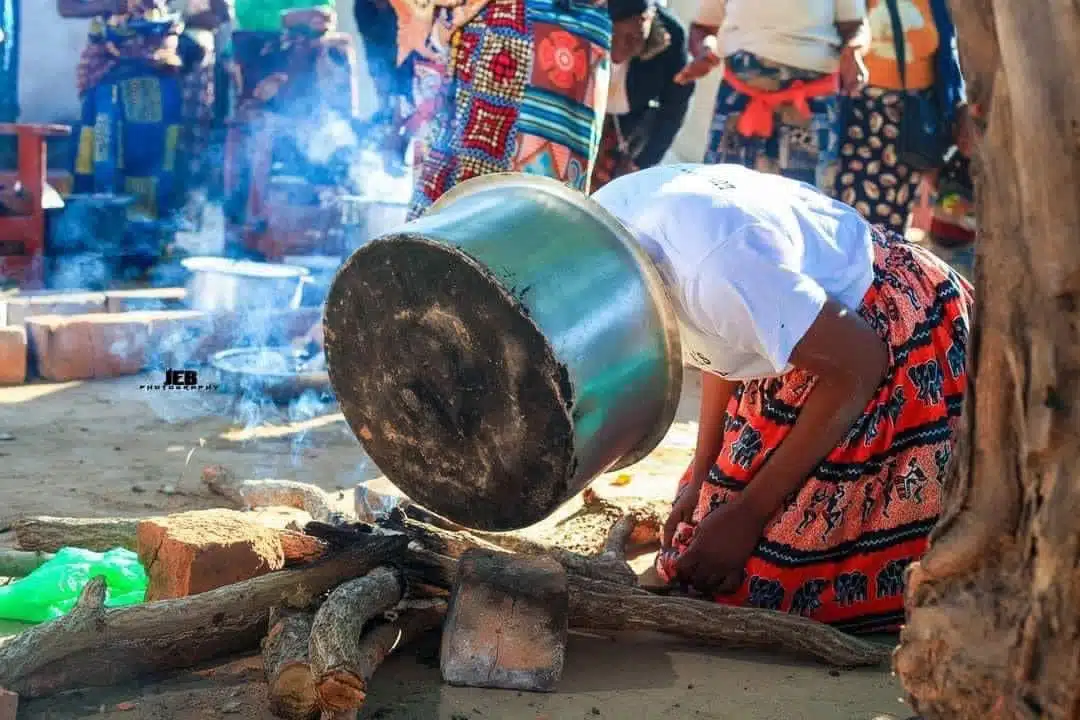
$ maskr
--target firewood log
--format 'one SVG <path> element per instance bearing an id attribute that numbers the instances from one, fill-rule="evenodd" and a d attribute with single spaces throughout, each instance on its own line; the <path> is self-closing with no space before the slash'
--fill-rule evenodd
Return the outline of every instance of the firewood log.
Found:
<path id="1" fill-rule="evenodd" d="M 612 531 L 617 537 L 608 541 L 613 547 L 619 547 L 619 553 L 607 552 L 595 557 L 589 557 L 561 549 L 524 541 L 519 546 L 519 552 L 549 555 L 562 564 L 570 573 L 631 586 L 637 583 L 637 576 L 625 561 L 624 547 L 633 527 L 632 519 L 625 522 L 620 521 Z M 467 531 L 449 531 L 415 520 L 405 519 L 401 528 L 408 536 L 431 551 L 457 559 L 467 550 L 474 548 L 507 551 L 496 544 L 480 538 Z"/>
<path id="2" fill-rule="evenodd" d="M 280 611 L 276 608 L 271 612 L 270 629 L 263 643 L 262 652 L 264 668 L 268 685 L 268 696 L 271 713 L 285 720 L 317 720 L 321 713 L 315 691 L 308 655 L 313 613 Z"/>
<path id="3" fill-rule="evenodd" d="M 570 576 L 570 626 L 589 630 L 661 632 L 697 642 L 729 648 L 748 648 L 773 650 L 842 667 L 871 666 L 888 662 L 893 647 L 863 640 L 802 616 L 762 609 L 731 606 L 691 597 L 654 594 L 644 590 L 576 576 Z"/>
<path id="4" fill-rule="evenodd" d="M 68 546 L 103 552 L 119 547 L 136 550 L 136 529 L 139 519 L 119 518 L 75 518 L 39 516 L 17 519 L 12 524 L 19 549 L 30 551 L 55 552 L 63 547 Z"/>
<path id="5" fill-rule="evenodd" d="M 407 645 L 424 634 L 441 626 L 447 611 L 447 601 L 432 599 L 406 601 L 390 614 L 397 617 L 376 622 L 362 637 L 357 648 L 357 654 L 352 668 L 353 676 L 349 678 L 350 692 L 343 695 L 334 693 L 328 689 L 326 694 L 319 694 L 324 701 L 324 711 L 339 713 L 361 709 L 366 699 L 368 683 L 377 669 L 396 648 Z M 337 699 L 336 703 L 327 701 L 327 697 Z M 339 708 L 338 703 L 351 706 Z M 360 703 L 354 707 L 350 703 Z"/>
<path id="6" fill-rule="evenodd" d="M 588 631 L 620 631 L 645 630 L 673 635 L 692 641 L 721 647 L 767 649 L 840 667 L 876 666 L 888 662 L 892 648 L 845 634 L 829 626 L 803 617 L 763 609 L 728 606 L 695 598 L 657 595 L 642 589 L 580 576 L 569 571 L 570 627 Z M 427 586 L 451 588 L 457 573 L 457 559 L 427 550 L 414 541 L 406 552 L 405 575 L 413 592 Z"/>
<path id="7" fill-rule="evenodd" d="M 236 479 L 228 469 L 219 466 L 208 466 L 202 471 L 201 479 L 210 491 L 228 500 L 239 509 L 249 509 L 275 506 L 290 507 L 306 511 L 315 521 L 330 522 L 338 513 L 334 510 L 330 494 L 315 485 L 298 481 L 274 479 Z"/>
<path id="8" fill-rule="evenodd" d="M 29 629 L 0 646 L 0 685 L 27 697 L 40 697 L 76 687 L 110 685 L 155 672 L 191 666 L 218 657 L 255 648 L 266 633 L 270 607 L 307 608 L 326 591 L 400 557 L 408 541 L 402 534 L 373 534 L 313 565 L 271 573 L 193 596 L 105 610 L 105 581 L 99 577 L 88 583 L 75 607 L 67 616 Z"/>
<path id="9" fill-rule="evenodd" d="M 19 519 L 13 525 L 19 550 L 52 553 L 68 546 L 103 552 L 119 547 L 137 551 L 137 526 L 143 518 L 129 519 L 110 518 L 100 519 L 38 516 Z M 286 566 L 302 565 L 324 557 L 328 549 L 326 544 L 316 538 L 289 530 L 277 530 L 281 541 Z"/>
<path id="10" fill-rule="evenodd" d="M 393 607 L 401 600 L 404 588 L 399 572 L 386 567 L 379 567 L 362 577 L 341 584 L 328 596 L 315 615 L 310 637 L 309 656 L 318 699 L 323 710 L 337 711 L 360 707 L 363 703 L 366 678 L 363 673 L 369 663 L 362 638 L 366 628 L 373 619 Z"/>

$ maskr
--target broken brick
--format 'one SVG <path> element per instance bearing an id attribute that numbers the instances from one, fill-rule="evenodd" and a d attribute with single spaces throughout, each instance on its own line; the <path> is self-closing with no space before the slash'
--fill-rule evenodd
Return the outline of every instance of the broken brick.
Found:
<path id="1" fill-rule="evenodd" d="M 61 315 L 65 316 L 98 313 L 104 313 L 106 309 L 106 297 L 105 293 L 89 292 L 47 292 L 20 294 L 0 301 L 0 326 L 22 326 L 29 318 L 47 315 Z"/>
<path id="2" fill-rule="evenodd" d="M 19 325 L 11 327 L 0 327 L 0 385 L 12 385 L 25 383 L 27 372 L 27 337 L 25 329 Z"/>
<path id="3" fill-rule="evenodd" d="M 188 596 L 265 574 L 284 567 L 284 557 L 279 532 L 248 521 L 241 512 L 219 509 L 187 512 L 141 521 L 137 527 L 137 553 L 150 578 L 146 601 Z"/>
<path id="4" fill-rule="evenodd" d="M 57 382 L 84 379 L 112 377 L 138 373 L 145 364 L 151 329 L 150 319 L 137 314 L 125 314 L 113 315 L 102 313 L 71 316 L 48 315 L 30 318 L 26 324 L 33 367 L 37 375 L 46 380 Z"/>
<path id="5" fill-rule="evenodd" d="M 565 569 L 552 558 L 474 549 L 462 555 L 443 633 L 440 664 L 443 680 L 452 685 L 534 691 L 551 691 L 561 677 L 567 640 L 569 600 Z"/>

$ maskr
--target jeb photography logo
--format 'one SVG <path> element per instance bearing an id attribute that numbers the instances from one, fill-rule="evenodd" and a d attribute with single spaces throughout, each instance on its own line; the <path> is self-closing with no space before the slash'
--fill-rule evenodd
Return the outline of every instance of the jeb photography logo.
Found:
<path id="1" fill-rule="evenodd" d="M 218 389 L 218 384 L 200 384 L 198 380 L 198 373 L 193 370 L 185 370 L 167 369 L 165 373 L 164 382 L 160 384 L 147 384 L 138 386 L 143 390 L 169 390 L 204 391 L 214 391 Z"/>

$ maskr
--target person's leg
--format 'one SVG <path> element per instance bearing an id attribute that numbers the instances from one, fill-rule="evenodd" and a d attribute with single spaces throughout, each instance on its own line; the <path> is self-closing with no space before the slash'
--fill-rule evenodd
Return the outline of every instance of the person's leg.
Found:
<path id="1" fill-rule="evenodd" d="M 737 126 L 750 99 L 730 86 L 729 82 L 721 81 L 714 104 L 713 116 L 703 162 L 710 164 L 740 164 L 747 167 L 769 171 L 767 167 L 759 167 L 759 158 L 763 161 L 766 155 L 764 151 L 765 143 L 764 139 L 744 137 L 738 130 Z M 725 58 L 727 69 L 749 85 L 768 81 L 768 75 L 757 58 L 749 53 L 739 52 Z"/>
<path id="2" fill-rule="evenodd" d="M 834 186 L 837 198 L 856 209 L 869 221 L 901 234 L 905 232 L 912 207 L 916 199 L 920 176 L 897 159 L 895 139 L 898 135 L 902 104 L 901 93 L 868 87 L 848 100 L 850 104 L 842 122 L 839 169 Z"/>
<path id="3" fill-rule="evenodd" d="M 776 146 L 775 155 L 779 173 L 783 175 L 814 186 L 827 194 L 833 194 L 838 162 L 838 134 L 840 98 L 835 94 L 808 99 L 810 117 L 806 117 L 793 107 L 784 107 L 778 112 L 775 139 Z M 821 76 L 808 76 L 804 79 L 815 79 Z"/>

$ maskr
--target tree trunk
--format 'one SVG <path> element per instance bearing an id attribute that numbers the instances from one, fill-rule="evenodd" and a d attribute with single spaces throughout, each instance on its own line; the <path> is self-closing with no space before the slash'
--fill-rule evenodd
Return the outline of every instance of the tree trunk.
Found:
<path id="1" fill-rule="evenodd" d="M 1080 243 L 1080 93 L 1073 78 L 1080 61 L 1080 9 L 1075 3 L 1002 0 L 952 0 L 966 71 L 975 99 L 988 113 L 988 130 L 976 157 L 979 233 L 976 273 L 977 317 L 968 348 L 972 379 L 965 409 L 965 420 L 948 479 L 944 511 L 929 552 L 909 573 L 907 595 L 909 617 L 894 663 L 917 711 L 925 718 L 1080 718 L 1080 575 L 1080 475 Z"/>

